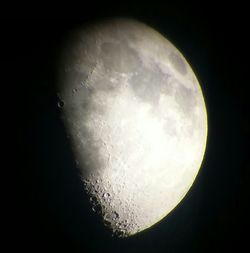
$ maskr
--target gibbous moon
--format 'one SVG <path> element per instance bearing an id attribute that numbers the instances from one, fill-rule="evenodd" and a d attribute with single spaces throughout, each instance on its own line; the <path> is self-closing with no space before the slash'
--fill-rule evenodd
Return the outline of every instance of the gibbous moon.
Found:
<path id="1" fill-rule="evenodd" d="M 63 49 L 59 68 L 58 103 L 81 177 L 84 188 L 89 196 L 92 205 L 92 209 L 103 217 L 103 222 L 116 234 L 123 237 L 132 235 L 152 226 L 174 209 L 183 198 L 191 187 L 200 168 L 206 146 L 207 130 L 207 115 L 202 92 L 199 84 L 191 68 L 180 52 L 164 37 L 159 33 L 145 24 L 129 19 L 113 19 L 93 24 L 77 30 L 70 35 Z"/>

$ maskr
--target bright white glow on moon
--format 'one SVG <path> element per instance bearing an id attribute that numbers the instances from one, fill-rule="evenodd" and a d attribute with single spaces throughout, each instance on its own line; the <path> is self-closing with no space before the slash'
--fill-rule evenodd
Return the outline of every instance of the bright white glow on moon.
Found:
<path id="1" fill-rule="evenodd" d="M 62 108 L 63 119 L 72 144 L 73 149 L 85 188 L 90 197 L 94 210 L 100 209 L 105 225 L 111 228 L 113 232 L 122 236 L 128 236 L 144 230 L 159 221 L 175 208 L 191 187 L 200 168 L 205 149 L 207 133 L 207 119 L 205 105 L 201 89 L 197 80 L 192 70 L 182 55 L 167 39 L 151 28 L 134 20 L 115 19 L 94 25 L 82 30 L 77 31 L 68 42 L 63 54 L 60 78 L 59 95 L 64 104 Z"/>

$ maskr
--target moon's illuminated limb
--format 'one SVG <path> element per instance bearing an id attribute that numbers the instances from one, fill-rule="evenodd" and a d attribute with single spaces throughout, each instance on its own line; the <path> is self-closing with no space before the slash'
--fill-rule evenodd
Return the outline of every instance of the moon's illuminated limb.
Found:
<path id="1" fill-rule="evenodd" d="M 133 234 L 153 225 L 170 212 L 183 198 L 193 183 L 201 165 L 206 143 L 207 131 L 207 119 L 204 101 L 200 86 L 192 70 L 182 55 L 168 40 L 148 26 L 135 21 L 116 19 L 96 25 L 75 33 L 65 50 L 63 57 L 59 96 L 64 101 L 63 112 L 64 122 L 71 139 L 75 156 L 78 162 L 85 188 L 94 201 L 93 205 L 100 205 L 104 220 L 114 231 L 126 236 Z"/>

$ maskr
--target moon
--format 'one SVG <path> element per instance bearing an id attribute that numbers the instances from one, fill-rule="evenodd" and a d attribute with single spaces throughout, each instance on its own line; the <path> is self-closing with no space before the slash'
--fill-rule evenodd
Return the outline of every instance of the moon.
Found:
<path id="1" fill-rule="evenodd" d="M 189 191 L 200 169 L 205 150 L 207 135 L 207 116 L 205 104 L 201 88 L 193 71 L 183 56 L 173 44 L 157 31 L 145 24 L 131 19 L 116 18 L 97 22 L 86 27 L 78 28 L 68 36 L 63 48 L 58 69 L 58 104 L 84 188 L 89 197 L 93 211 L 101 215 L 104 225 L 111 229 L 113 234 L 123 237 L 130 236 L 146 229 L 158 222 L 173 210 Z"/>

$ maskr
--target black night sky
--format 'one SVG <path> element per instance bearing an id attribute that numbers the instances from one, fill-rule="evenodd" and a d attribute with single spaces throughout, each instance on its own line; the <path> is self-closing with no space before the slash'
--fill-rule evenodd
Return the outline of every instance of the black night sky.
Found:
<path id="1" fill-rule="evenodd" d="M 248 101 L 249 81 L 246 59 L 249 45 L 246 39 L 249 33 L 244 5 L 219 6 L 203 4 L 195 8 L 193 6 L 168 3 L 147 2 L 141 3 L 135 1 L 132 3 L 122 2 L 114 6 L 94 3 L 80 6 L 65 6 L 62 10 L 36 7 L 36 11 L 27 11 L 8 15 L 2 20 L 3 50 L 2 64 L 7 68 L 7 76 L 5 80 L 14 92 L 17 104 L 10 106 L 15 123 L 13 127 L 14 133 L 18 133 L 15 159 L 6 167 L 11 170 L 13 185 L 9 192 L 11 205 L 10 218 L 8 224 L 8 245 L 28 252 L 130 252 L 242 252 L 239 248 L 246 244 L 249 192 L 247 184 L 249 180 L 249 163 L 246 158 L 250 124 L 249 117 L 250 113 Z M 166 36 L 184 55 L 192 67 L 202 86 L 208 113 L 208 142 L 202 168 L 191 190 L 185 198 L 171 214 L 153 227 L 130 238 L 122 239 L 112 237 L 102 226 L 97 218 L 89 209 L 73 160 L 70 148 L 59 115 L 55 87 L 57 59 L 63 39 L 72 28 L 96 19 L 111 16 L 133 17 L 152 26 Z"/>

